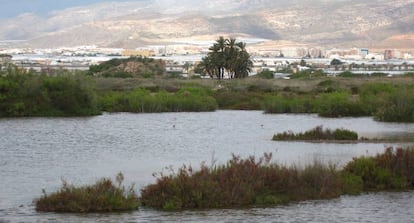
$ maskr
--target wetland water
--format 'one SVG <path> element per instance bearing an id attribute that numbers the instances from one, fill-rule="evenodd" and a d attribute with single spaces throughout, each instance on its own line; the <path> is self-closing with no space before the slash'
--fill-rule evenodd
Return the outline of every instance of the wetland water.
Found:
<path id="1" fill-rule="evenodd" d="M 342 165 L 356 156 L 375 154 L 394 144 L 375 144 L 371 143 L 353 144 L 321 144 L 298 142 L 276 142 L 271 140 L 274 133 L 290 130 L 300 133 L 319 125 L 330 128 L 345 128 L 359 132 L 359 136 L 372 137 L 393 137 L 398 136 L 413 137 L 414 124 L 397 124 L 376 122 L 369 118 L 349 118 L 333 119 L 321 118 L 314 115 L 268 115 L 258 111 L 218 111 L 209 113 L 179 113 L 145 114 L 118 113 L 86 118 L 34 118 L 0 119 L 0 222 L 137 222 L 170 221 L 209 222 L 412 222 L 414 218 L 414 192 L 365 194 L 361 196 L 345 196 L 332 200 L 302 202 L 273 208 L 258 208 L 238 210 L 220 210 L 173 212 L 161 212 L 145 209 L 130 213 L 116 214 L 90 214 L 84 215 L 68 214 L 38 213 L 34 211 L 33 200 L 41 195 L 43 188 L 48 192 L 56 191 L 61 185 L 61 178 L 77 185 L 93 183 L 101 177 L 113 177 L 120 171 L 124 173 L 126 185 L 135 183 L 137 191 L 144 186 L 155 181 L 153 173 L 163 171 L 167 173 L 169 168 L 177 169 L 184 164 L 198 167 L 201 162 L 212 163 L 222 163 L 230 159 L 232 153 L 245 157 L 252 155 L 259 156 L 266 152 L 273 152 L 274 161 L 288 165 L 292 164 L 301 165 L 318 160 Z"/>

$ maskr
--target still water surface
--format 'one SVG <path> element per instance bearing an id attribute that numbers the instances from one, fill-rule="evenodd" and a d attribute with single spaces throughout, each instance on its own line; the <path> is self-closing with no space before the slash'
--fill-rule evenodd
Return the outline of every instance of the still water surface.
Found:
<path id="1" fill-rule="evenodd" d="M 259 111 L 218 111 L 210 113 L 181 113 L 141 114 L 119 113 L 87 118 L 34 118 L 0 119 L 0 222 L 141 222 L 174 221 L 201 222 L 414 222 L 414 192 L 366 194 L 354 197 L 346 196 L 333 200 L 303 202 L 280 207 L 255 209 L 231 210 L 190 211 L 174 213 L 143 209 L 131 213 L 117 214 L 90 214 L 86 215 L 41 213 L 35 213 L 32 200 L 40 196 L 43 188 L 48 192 L 56 191 L 61 186 L 61 178 L 78 185 L 93 183 L 101 177 L 113 177 L 120 171 L 124 173 L 127 184 L 135 183 L 137 191 L 144 186 L 155 181 L 152 173 L 163 171 L 167 173 L 169 168 L 177 169 L 184 164 L 198 167 L 201 162 L 212 163 L 222 163 L 230 159 L 232 153 L 245 157 L 252 155 L 259 156 L 266 152 L 272 152 L 275 161 L 288 165 L 301 165 L 318 160 L 342 165 L 356 156 L 377 154 L 393 144 L 318 144 L 298 142 L 275 142 L 270 140 L 274 133 L 290 130 L 296 132 L 308 130 L 318 125 L 331 128 L 347 128 L 358 132 L 360 136 L 373 137 L 407 136 L 413 138 L 414 124 L 377 123 L 370 118 L 353 118 L 333 119 L 321 118 L 314 115 L 266 115 Z"/>

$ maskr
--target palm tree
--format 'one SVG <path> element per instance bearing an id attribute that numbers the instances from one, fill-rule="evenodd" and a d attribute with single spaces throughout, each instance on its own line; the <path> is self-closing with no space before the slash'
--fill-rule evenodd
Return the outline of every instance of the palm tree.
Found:
<path id="1" fill-rule="evenodd" d="M 235 64 L 239 50 L 237 46 L 237 44 L 236 39 L 232 38 L 228 41 L 225 54 L 226 56 L 226 65 L 225 67 L 227 71 L 230 78 L 233 78 L 234 76 L 235 68 Z"/>
<path id="2" fill-rule="evenodd" d="M 199 68 L 210 75 L 212 78 L 215 77 L 218 79 L 223 79 L 226 71 L 230 78 L 239 78 L 248 76 L 248 73 L 253 65 L 249 55 L 245 48 L 246 44 L 242 42 L 237 42 L 235 38 L 226 39 L 221 37 L 209 48 L 210 52 L 203 58 L 201 64 L 200 62 Z"/>
<path id="3" fill-rule="evenodd" d="M 213 48 L 215 55 L 215 62 L 217 63 L 219 71 L 219 75 L 218 79 L 222 79 L 224 78 L 224 74 L 226 61 L 226 57 L 225 53 L 227 45 L 228 40 L 226 39 L 222 36 L 220 36 L 218 40 L 217 38 L 215 45 L 214 43 Z"/>
<path id="4" fill-rule="evenodd" d="M 235 77 L 238 78 L 243 78 L 248 76 L 249 72 L 251 72 L 251 68 L 253 67 L 253 64 L 251 60 L 250 61 L 250 56 L 247 51 L 243 50 L 239 52 L 235 65 Z"/>
<path id="5" fill-rule="evenodd" d="M 212 78 L 214 78 L 214 75 L 212 69 L 212 65 L 210 59 L 210 57 L 203 57 L 201 62 L 198 65 L 198 69 L 202 71 L 203 73 L 207 74 Z"/>
<path id="6" fill-rule="evenodd" d="M 249 53 L 246 50 L 246 44 L 243 42 L 238 42 L 237 45 L 239 49 L 239 51 L 237 57 L 236 68 L 235 70 L 236 72 L 235 76 L 236 78 L 240 78 L 247 77 L 249 72 L 251 72 L 251 68 L 253 67 L 253 62 L 251 61 Z"/>

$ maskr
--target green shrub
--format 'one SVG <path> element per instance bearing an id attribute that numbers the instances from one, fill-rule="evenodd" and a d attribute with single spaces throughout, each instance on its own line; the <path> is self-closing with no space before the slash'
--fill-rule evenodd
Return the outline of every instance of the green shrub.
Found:
<path id="1" fill-rule="evenodd" d="M 354 158 L 354 160 L 348 163 L 345 167 L 343 171 L 346 176 L 350 175 L 361 178 L 363 183 L 363 190 L 404 190 L 414 187 L 414 148 L 405 149 L 397 148 L 398 149 L 388 148 L 384 153 L 376 155 L 375 157 L 366 157 Z"/>
<path id="2" fill-rule="evenodd" d="M 351 116 L 355 117 L 368 115 L 364 109 L 362 104 L 357 100 L 353 99 L 352 96 L 345 92 L 333 92 L 331 93 L 326 93 L 319 95 L 315 103 L 316 110 L 319 115 L 323 117 L 338 117 Z"/>
<path id="3" fill-rule="evenodd" d="M 375 114 L 375 119 L 380 121 L 391 122 L 414 122 L 414 89 L 408 86 L 404 86 L 393 92 L 385 96 L 385 100 L 377 110 Z"/>
<path id="4" fill-rule="evenodd" d="M 214 97 L 216 100 L 220 109 L 226 109 L 249 110 L 258 110 L 262 109 L 263 100 L 266 94 L 262 92 L 252 91 L 243 91 L 223 89 L 219 89 L 214 93 Z"/>
<path id="5" fill-rule="evenodd" d="M 93 115 L 100 114 L 100 111 L 98 110 L 96 98 L 95 93 L 91 86 L 86 79 L 82 78 L 75 78 L 68 76 L 60 76 L 56 77 L 52 77 L 43 79 L 41 89 L 43 97 L 47 95 L 47 99 L 50 103 L 53 110 L 55 110 L 56 114 L 61 114 L 65 116 L 74 116 Z"/>
<path id="6" fill-rule="evenodd" d="M 117 186 L 109 179 L 104 178 L 96 182 L 94 185 L 77 187 L 68 184 L 64 181 L 61 189 L 57 192 L 51 194 L 47 194 L 44 192 L 43 196 L 36 201 L 36 210 L 44 212 L 74 212 L 78 213 L 97 212 L 113 212 L 137 210 L 139 206 L 139 200 L 132 186 L 128 188 L 122 187 L 123 176 L 120 172 L 117 177 Z"/>
<path id="7" fill-rule="evenodd" d="M 361 176 L 359 176 L 352 174 L 346 173 L 345 175 L 344 173 L 342 177 L 343 181 L 343 189 L 342 189 L 344 194 L 353 195 L 359 195 L 363 190 L 363 180 Z"/>
<path id="8" fill-rule="evenodd" d="M 389 83 L 372 83 L 368 84 L 363 84 L 360 88 L 360 93 L 359 95 L 360 103 L 363 104 L 363 110 L 364 108 L 366 114 L 373 115 L 377 112 L 377 110 L 385 104 L 387 99 L 386 99 L 390 93 L 391 94 L 397 90 L 396 86 L 393 85 Z"/>
<path id="9" fill-rule="evenodd" d="M 356 132 L 345 129 L 335 129 L 334 133 L 333 131 L 334 139 L 337 140 L 358 140 L 358 134 Z"/>
<path id="10" fill-rule="evenodd" d="M 97 99 L 92 81 L 88 78 L 82 76 L 66 74 L 62 70 L 63 74 L 55 77 L 51 77 L 21 73 L 14 75 L 8 75 L 4 77 L 0 77 L 0 91 L 2 96 L 0 98 L 0 116 L 52 116 L 81 116 L 96 115 L 101 113 L 97 105 Z"/>
<path id="11" fill-rule="evenodd" d="M 288 96 L 274 95 L 270 95 L 265 98 L 263 108 L 266 114 L 267 113 L 309 113 L 313 112 L 313 105 L 312 100 L 305 96 Z"/>

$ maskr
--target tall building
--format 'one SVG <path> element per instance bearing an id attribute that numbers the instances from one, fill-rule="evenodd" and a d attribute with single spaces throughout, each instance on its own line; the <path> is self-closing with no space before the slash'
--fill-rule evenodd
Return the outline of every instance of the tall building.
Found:
<path id="1" fill-rule="evenodd" d="M 369 49 L 367 48 L 361 48 L 359 52 L 359 54 L 361 57 L 361 58 L 365 59 L 366 57 L 369 53 Z"/>
<path id="2" fill-rule="evenodd" d="M 396 59 L 402 58 L 401 52 L 397 50 L 393 49 L 395 50 L 392 50 L 388 49 L 384 51 L 384 58 L 385 60 Z"/>
<path id="3" fill-rule="evenodd" d="M 384 53 L 384 58 L 385 60 L 389 60 L 394 58 L 394 55 L 393 50 L 385 50 Z"/>

